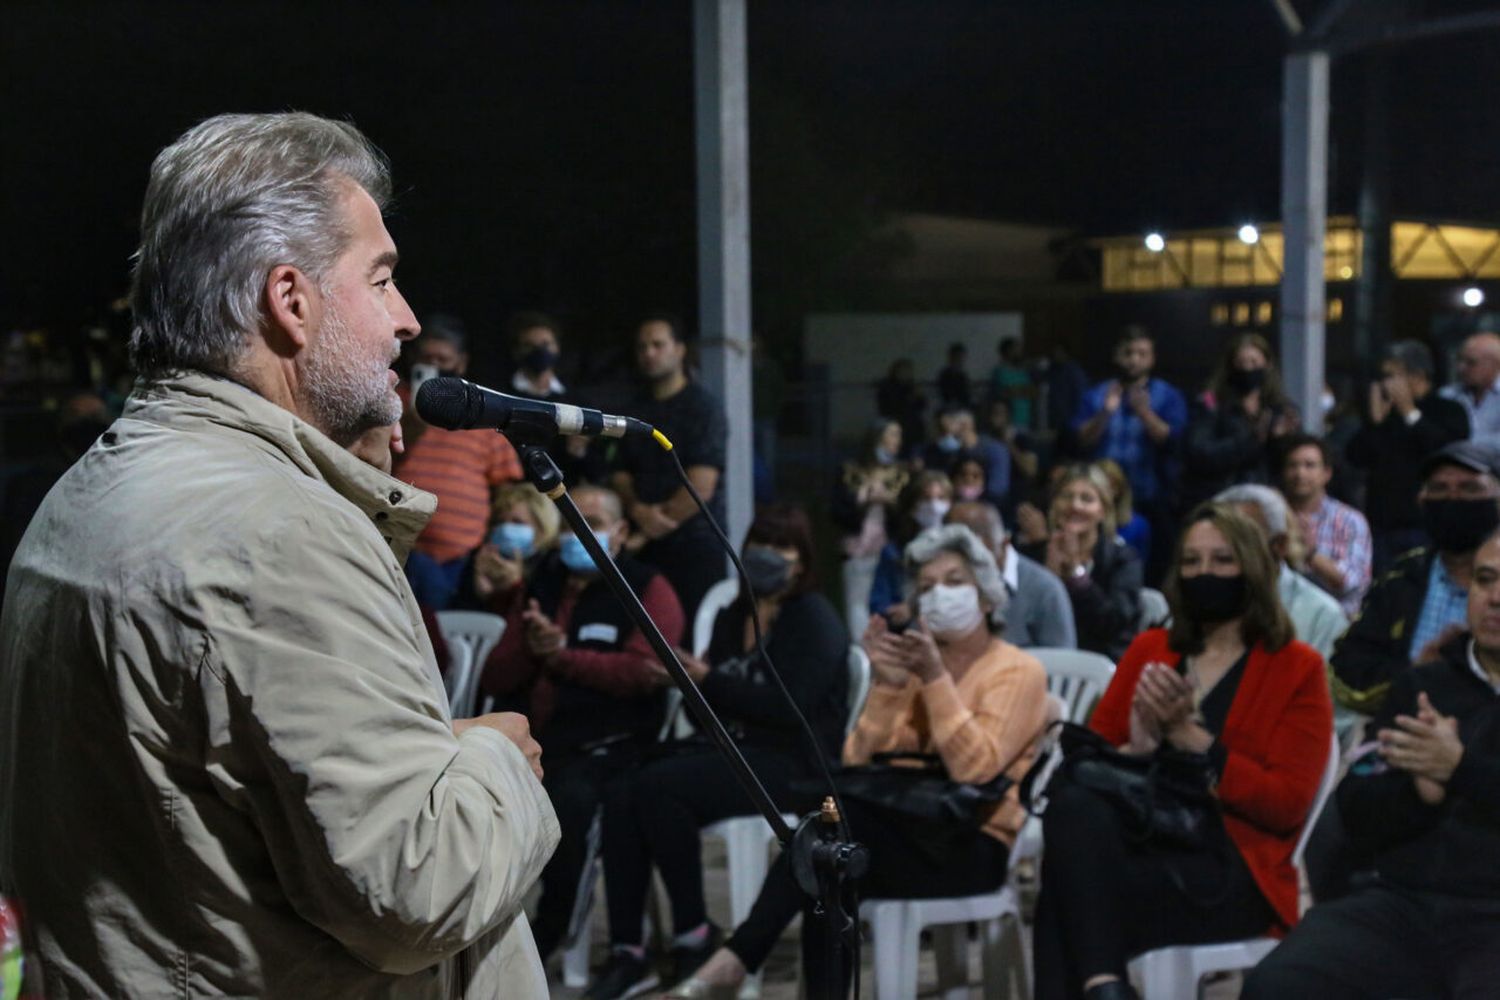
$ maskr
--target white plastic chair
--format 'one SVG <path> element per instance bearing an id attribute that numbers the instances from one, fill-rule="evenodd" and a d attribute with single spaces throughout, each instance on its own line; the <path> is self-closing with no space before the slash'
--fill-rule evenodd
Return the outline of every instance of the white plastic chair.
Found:
<path id="1" fill-rule="evenodd" d="M 848 712 L 845 729 L 846 735 L 851 731 L 862 712 L 870 690 L 872 679 L 872 668 L 868 655 L 858 642 L 851 644 L 848 656 Z"/>
<path id="2" fill-rule="evenodd" d="M 456 718 L 471 717 L 474 713 L 482 667 L 490 652 L 498 643 L 506 628 L 506 619 L 484 611 L 439 611 L 436 616 L 441 633 L 450 647 L 450 655 L 460 642 L 467 648 L 467 657 L 450 656 L 450 668 L 444 683 L 448 690 L 452 715 Z"/>
<path id="3" fill-rule="evenodd" d="M 1025 650 L 1041 662 L 1047 673 L 1049 691 L 1062 699 L 1067 709 L 1065 717 L 1068 721 L 1084 724 L 1113 677 L 1115 666 L 1108 658 L 1096 653 L 1075 649 L 1036 647 Z"/>
<path id="4" fill-rule="evenodd" d="M 1269 936 L 1239 941 L 1200 945 L 1189 945 L 1160 948 L 1138 956 L 1129 963 L 1129 975 L 1143 996 L 1156 1000 L 1172 1000 L 1200 996 L 1202 978 L 1213 973 L 1239 971 L 1254 967 L 1276 947 L 1278 940 Z M 1312 831 L 1335 785 L 1340 765 L 1339 743 L 1335 734 L 1331 739 L 1330 755 L 1314 802 L 1304 822 L 1292 859 L 1294 867 L 1300 868 L 1304 852 Z"/>
<path id="5" fill-rule="evenodd" d="M 732 603 L 738 597 L 740 584 L 737 577 L 729 577 L 713 585 L 705 594 L 695 614 L 692 638 L 693 644 L 692 649 L 694 656 L 701 657 L 707 652 L 712 636 L 714 624 L 718 614 Z"/>
<path id="6" fill-rule="evenodd" d="M 1138 621 L 1138 631 L 1169 624 L 1171 618 L 1170 609 L 1165 596 L 1161 591 L 1144 586 L 1139 592 L 1140 610 Z"/>

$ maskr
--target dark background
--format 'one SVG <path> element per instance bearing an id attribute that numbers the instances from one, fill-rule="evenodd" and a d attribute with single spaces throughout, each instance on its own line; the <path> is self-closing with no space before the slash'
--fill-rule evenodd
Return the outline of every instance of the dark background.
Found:
<path id="1" fill-rule="evenodd" d="M 691 5 L 685 0 L 560 3 L 9 3 L 0 22 L 3 248 L 0 254 L 0 320 L 15 325 L 81 326 L 125 292 L 139 204 L 152 155 L 193 122 L 218 111 L 298 108 L 354 120 L 392 157 L 399 195 L 389 224 L 404 254 L 400 280 L 418 312 L 454 311 L 485 337 L 515 308 L 545 308 L 562 316 L 573 345 L 616 346 L 645 308 L 696 313 Z M 1076 0 L 1072 2 L 750 2 L 749 47 L 755 325 L 789 358 L 808 309 L 858 307 L 897 247 L 880 238 L 877 225 L 891 211 L 919 210 L 1044 223 L 1100 234 L 1278 219 L 1280 72 L 1287 36 L 1266 0 Z M 1494 194 L 1500 178 L 1500 31 L 1386 47 L 1392 208 L 1405 216 L 1500 221 Z M 1353 212 L 1360 183 L 1368 53 L 1334 63 L 1331 210 Z M 1432 2 L 1410 5 L 1431 15 L 1479 10 L 1485 3 Z M 1297 0 L 1306 19 L 1322 5 Z"/>

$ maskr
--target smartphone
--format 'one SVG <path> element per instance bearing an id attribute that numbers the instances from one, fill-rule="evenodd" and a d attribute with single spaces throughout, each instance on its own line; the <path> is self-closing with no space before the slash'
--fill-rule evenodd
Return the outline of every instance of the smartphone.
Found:
<path id="1" fill-rule="evenodd" d="M 916 620 L 914 616 L 899 622 L 895 620 L 888 614 L 882 614 L 886 621 L 889 632 L 893 634 L 900 634 L 904 632 L 914 624 Z"/>

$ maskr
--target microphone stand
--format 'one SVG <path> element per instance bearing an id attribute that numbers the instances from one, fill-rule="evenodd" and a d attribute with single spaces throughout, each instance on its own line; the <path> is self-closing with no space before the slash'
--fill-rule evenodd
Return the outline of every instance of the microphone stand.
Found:
<path id="1" fill-rule="evenodd" d="M 826 959 L 830 985 L 839 981 L 840 945 L 858 942 L 858 916 L 843 913 L 843 887 L 861 877 L 868 868 L 868 852 L 863 846 L 843 840 L 839 834 L 840 818 L 831 796 L 825 799 L 821 810 L 805 816 L 794 833 L 739 749 L 621 573 L 608 551 L 602 547 L 568 492 L 559 468 L 539 442 L 553 438 L 556 429 L 513 418 L 504 433 L 516 445 L 527 480 L 554 504 L 585 548 L 608 587 L 644 636 L 682 694 L 686 706 L 702 731 L 707 733 L 783 849 L 790 852 L 793 874 L 801 890 L 812 898 L 830 926 L 829 945 Z"/>

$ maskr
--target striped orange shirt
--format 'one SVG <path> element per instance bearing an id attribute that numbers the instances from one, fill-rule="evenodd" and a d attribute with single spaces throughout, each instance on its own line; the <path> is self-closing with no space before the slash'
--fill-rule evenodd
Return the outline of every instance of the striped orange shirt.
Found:
<path id="1" fill-rule="evenodd" d="M 438 508 L 414 546 L 440 563 L 463 557 L 483 543 L 489 520 L 493 487 L 523 478 L 516 450 L 504 436 L 492 430 L 451 431 L 429 426 L 408 448 L 395 472 L 398 477 L 438 497 Z"/>

